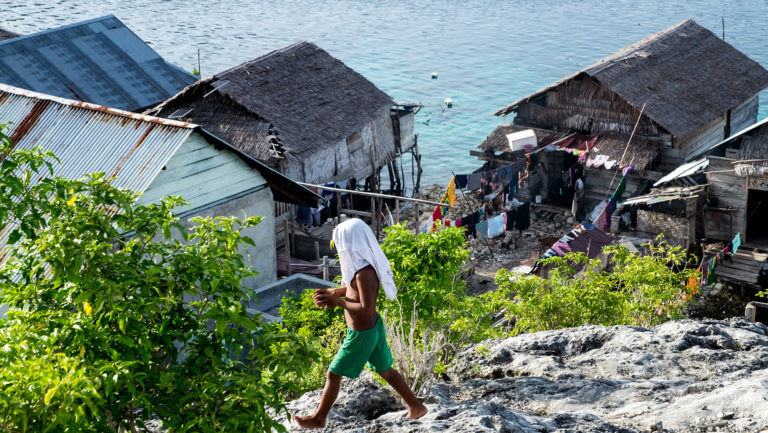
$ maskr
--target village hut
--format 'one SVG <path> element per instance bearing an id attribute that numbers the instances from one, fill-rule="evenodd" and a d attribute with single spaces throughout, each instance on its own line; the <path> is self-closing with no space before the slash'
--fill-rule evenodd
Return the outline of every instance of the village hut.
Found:
<path id="1" fill-rule="evenodd" d="M 14 38 L 20 36 L 19 34 L 3 28 L 0 28 L 0 41 L 2 41 Z"/>
<path id="2" fill-rule="evenodd" d="M 60 97 L 93 103 L 125 110 L 139 111 L 159 103 L 196 81 L 196 77 L 163 59 L 115 16 L 110 15 L 27 35 L 15 37 L 0 42 L 0 83 Z"/>
<path id="3" fill-rule="evenodd" d="M 505 116 L 515 112 L 513 124 L 499 126 L 473 154 L 490 161 L 507 159 L 510 143 L 504 138 L 512 132 L 533 128 L 538 139 L 539 150 L 561 150 L 565 152 L 541 152 L 548 169 L 550 193 L 554 193 L 564 172 L 577 163 L 583 166 L 587 205 L 592 206 L 609 197 L 621 173 L 616 173 L 623 164 L 634 166 L 634 173 L 628 176 L 626 192 L 641 193 L 664 173 L 676 168 L 688 158 L 755 121 L 758 107 L 758 93 L 768 85 L 768 71 L 736 49 L 693 21 L 687 20 L 634 44 L 497 111 L 494 115 Z"/>
<path id="4" fill-rule="evenodd" d="M 40 147 L 53 152 L 62 161 L 53 165 L 55 175 L 75 179 L 89 173 L 102 172 L 108 177 L 114 177 L 113 185 L 143 193 L 138 204 L 158 203 L 166 195 L 182 195 L 190 204 L 175 211 L 184 225 L 194 216 L 262 216 L 265 220 L 256 227 L 246 229 L 244 233 L 255 241 L 255 246 L 243 249 L 246 263 L 260 274 L 245 281 L 246 287 L 255 288 L 274 282 L 276 278 L 276 255 L 273 219 L 274 199 L 315 207 L 321 199 L 309 190 L 240 151 L 198 125 L 133 113 L 89 103 L 69 100 L 0 84 L 0 122 L 10 122 L 6 132 L 17 148 L 29 149 Z M 10 230 L 0 230 L 0 262 L 8 252 L 7 243 Z"/>
<path id="5" fill-rule="evenodd" d="M 197 123 L 236 146 L 242 151 L 290 177 L 307 183 L 346 185 L 351 178 L 361 183 L 387 165 L 391 168 L 390 175 L 400 176 L 398 169 L 388 165 L 414 146 L 412 106 L 398 105 L 386 94 L 365 78 L 313 43 L 303 41 L 274 51 L 195 83 L 152 110 L 150 114 Z"/>
<path id="6" fill-rule="evenodd" d="M 764 119 L 742 130 L 708 149 L 705 156 L 710 160 L 707 174 L 708 192 L 708 202 L 705 208 L 705 233 L 707 238 L 729 241 L 739 232 L 744 244 L 762 248 L 768 248 L 768 174 L 768 119 Z"/>

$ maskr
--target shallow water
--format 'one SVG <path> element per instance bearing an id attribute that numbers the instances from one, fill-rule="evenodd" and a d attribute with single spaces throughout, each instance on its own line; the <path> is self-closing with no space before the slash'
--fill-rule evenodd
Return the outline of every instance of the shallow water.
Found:
<path id="1" fill-rule="evenodd" d="M 306 0 L 262 1 L 223 0 L 194 2 L 178 0 L 87 1 L 43 0 L 27 2 L 2 2 L 1 26 L 24 34 L 109 14 L 116 15 L 166 59 L 188 70 L 197 66 L 197 49 L 201 52 L 202 75 L 209 75 L 298 40 L 310 40 L 330 52 L 400 101 L 424 103 L 417 127 L 424 166 L 423 183 L 448 182 L 452 170 L 457 173 L 467 172 L 480 164 L 467 153 L 504 120 L 489 116 L 493 111 L 648 35 L 691 17 L 720 36 L 724 17 L 726 41 L 760 63 L 768 67 L 768 31 L 764 30 L 768 12 L 767 1 L 749 0 L 736 2 L 675 0 L 662 2 L 649 0 L 575 1 L 495 1 L 491 0 L 396 2 L 373 0 L 310 1 Z M 768 93 L 761 94 L 760 119 L 768 115 Z M 442 101 L 449 96 L 455 102 L 452 109 L 443 108 Z M 432 71 L 440 75 L 435 81 L 430 78 Z"/>

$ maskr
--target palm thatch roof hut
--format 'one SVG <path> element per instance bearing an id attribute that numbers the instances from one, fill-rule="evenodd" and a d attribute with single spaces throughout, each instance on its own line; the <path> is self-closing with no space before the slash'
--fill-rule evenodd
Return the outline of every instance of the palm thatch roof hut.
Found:
<path id="1" fill-rule="evenodd" d="M 155 115 L 183 120 L 203 125 L 210 131 L 232 143 L 244 152 L 295 179 L 311 183 L 322 183 L 366 178 L 413 146 L 413 112 L 407 109 L 391 112 L 394 101 L 371 82 L 314 44 L 303 41 L 271 52 L 191 85 L 150 112 Z"/>
<path id="2" fill-rule="evenodd" d="M 605 155 L 608 159 L 635 166 L 635 174 L 629 179 L 641 187 L 643 182 L 658 179 L 663 172 L 667 172 L 728 136 L 733 131 L 742 129 L 756 120 L 759 92 L 768 86 L 768 71 L 708 30 L 691 20 L 686 20 L 627 47 L 530 95 L 519 99 L 494 113 L 497 117 L 516 113 L 513 125 L 499 127 L 481 147 L 484 159 L 498 157 L 494 154 L 505 144 L 498 137 L 503 136 L 505 128 L 530 128 L 543 131 L 536 136 L 579 134 L 596 139 L 594 146 L 580 157 L 587 166 L 584 171 L 587 203 L 594 204 L 608 195 L 615 168 L 608 170 L 590 167 L 589 158 L 596 155 Z M 569 167 L 555 167 L 550 170 L 561 171 Z M 636 133 L 628 145 L 633 129 Z"/>

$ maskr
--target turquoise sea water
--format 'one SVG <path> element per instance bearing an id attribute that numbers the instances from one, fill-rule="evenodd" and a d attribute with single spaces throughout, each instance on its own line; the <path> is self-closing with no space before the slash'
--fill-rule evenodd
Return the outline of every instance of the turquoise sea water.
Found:
<path id="1" fill-rule="evenodd" d="M 201 51 L 202 74 L 209 75 L 298 40 L 311 40 L 374 82 L 398 101 L 421 102 L 425 107 L 416 121 L 425 172 L 421 183 L 448 182 L 451 170 L 457 173 L 470 171 L 480 164 L 467 153 L 504 120 L 489 116 L 493 111 L 648 35 L 690 17 L 720 36 L 725 18 L 725 40 L 764 66 L 768 66 L 768 2 L 756 0 L 726 2 L 711 0 L 687 1 L 616 0 L 548 1 L 428 1 L 412 2 L 369 0 L 310 1 L 306 0 L 265 1 L 184 1 L 180 0 L 84 1 L 44 0 L 28 2 L 1 1 L 0 25 L 20 33 L 28 33 L 108 14 L 116 15 L 169 61 L 189 70 L 197 66 L 197 49 Z M 762 93 L 759 120 L 768 115 L 768 93 Z M 452 110 L 441 106 L 447 96 L 455 101 Z M 438 79 L 431 80 L 430 73 L 438 72 Z"/>

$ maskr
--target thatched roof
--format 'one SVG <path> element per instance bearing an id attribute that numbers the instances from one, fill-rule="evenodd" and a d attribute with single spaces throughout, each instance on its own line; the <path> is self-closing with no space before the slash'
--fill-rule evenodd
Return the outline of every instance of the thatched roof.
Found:
<path id="1" fill-rule="evenodd" d="M 151 111 L 152 114 L 164 117 L 183 114 L 182 119 L 202 125 L 254 157 L 263 160 L 274 156 L 281 157 L 286 152 L 294 157 L 303 153 L 312 153 L 337 143 L 355 133 L 394 104 L 393 100 L 368 80 L 314 44 L 302 41 L 259 57 L 192 85 Z"/>
<path id="2" fill-rule="evenodd" d="M 0 41 L 1 41 L 14 38 L 19 36 L 21 35 L 3 28 L 0 28 Z"/>
<path id="3" fill-rule="evenodd" d="M 511 152 L 506 135 L 511 133 L 529 129 L 534 130 L 540 149 L 552 143 L 561 148 L 573 149 L 578 148 L 583 151 L 585 143 L 589 142 L 589 150 L 586 156 L 593 158 L 599 155 L 607 155 L 609 160 L 620 161 L 623 155 L 623 162 L 635 166 L 636 171 L 641 172 L 648 168 L 654 162 L 662 142 L 658 139 L 635 135 L 627 148 L 628 134 L 612 132 L 606 132 L 590 136 L 583 134 L 552 131 L 515 125 L 500 125 L 493 131 L 479 147 L 485 151 L 502 152 Z"/>
<path id="4" fill-rule="evenodd" d="M 683 137 L 697 130 L 718 116 L 747 100 L 768 86 L 768 71 L 708 30 L 691 20 L 686 20 L 672 27 L 654 34 L 607 57 L 595 64 L 562 79 L 497 111 L 493 115 L 502 116 L 517 110 L 519 106 L 582 75 L 588 76 L 603 84 L 639 110 L 645 104 L 644 114 L 676 136 Z"/>

